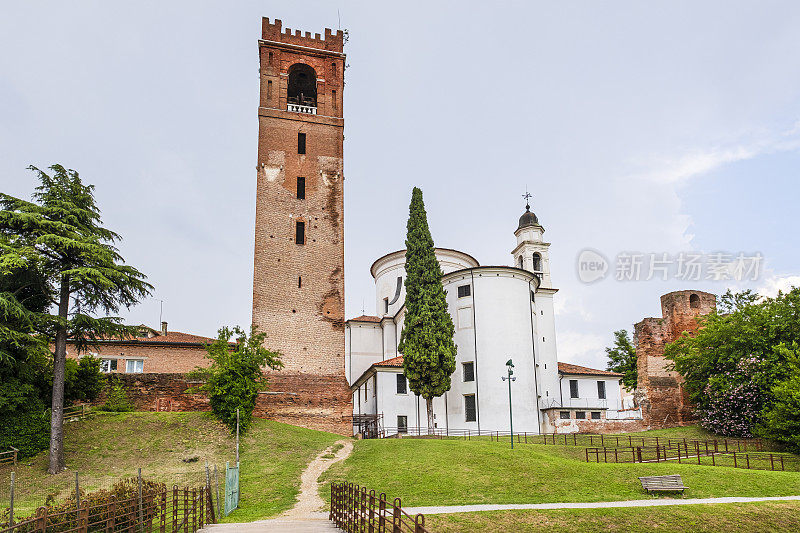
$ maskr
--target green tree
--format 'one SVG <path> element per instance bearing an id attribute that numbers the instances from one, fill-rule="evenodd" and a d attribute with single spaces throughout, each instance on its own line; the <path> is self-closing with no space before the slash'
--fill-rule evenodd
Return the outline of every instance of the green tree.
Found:
<path id="1" fill-rule="evenodd" d="M 632 390 L 636 388 L 638 380 L 637 363 L 637 359 L 634 345 L 627 330 L 622 330 L 614 331 L 614 346 L 604 348 L 609 359 L 607 366 L 608 370 L 624 374 L 623 379 L 623 383 L 628 389 Z"/>
<path id="2" fill-rule="evenodd" d="M 665 356 L 673 361 L 674 368 L 683 376 L 686 389 L 691 399 L 697 406 L 701 421 L 707 428 L 731 435 L 748 435 L 764 424 L 765 413 L 773 412 L 774 394 L 777 386 L 791 377 L 794 359 L 800 339 L 800 289 L 794 288 L 786 293 L 780 293 L 774 298 L 758 298 L 749 293 L 725 295 L 725 312 L 715 312 L 701 318 L 702 327 L 695 336 L 685 335 L 665 347 Z"/>
<path id="3" fill-rule="evenodd" d="M 442 284 L 442 271 L 436 258 L 434 244 L 429 228 L 421 190 L 415 187 L 412 193 L 407 228 L 405 269 L 406 275 L 405 319 L 398 348 L 404 359 L 404 371 L 412 391 L 426 400 L 428 429 L 429 433 L 434 429 L 433 398 L 440 396 L 451 388 L 451 376 L 455 370 L 456 347 L 453 339 L 454 327 L 445 299 L 446 293 Z"/>
<path id="4" fill-rule="evenodd" d="M 195 378 L 204 380 L 205 384 L 189 389 L 193 392 L 205 392 L 209 394 L 212 411 L 216 417 L 235 432 L 238 408 L 240 412 L 240 431 L 246 431 L 250 424 L 258 393 L 266 388 L 268 381 L 263 372 L 263 368 L 278 369 L 283 367 L 280 353 L 268 350 L 263 345 L 266 334 L 258 331 L 257 327 L 253 325 L 249 336 L 238 326 L 232 328 L 224 327 L 219 330 L 217 340 L 207 347 L 207 358 L 212 364 L 206 368 L 198 368 L 190 374 Z M 235 336 L 235 340 L 232 345 L 231 338 Z"/>
<path id="5" fill-rule="evenodd" d="M 128 307 L 150 293 L 152 286 L 145 282 L 145 276 L 132 266 L 126 265 L 113 244 L 121 238 L 118 234 L 102 226 L 100 212 L 95 202 L 92 185 L 83 185 L 76 171 L 53 164 L 50 175 L 34 167 L 29 167 L 37 176 L 40 183 L 29 202 L 0 192 L 0 248 L 0 273 L 36 267 L 47 280 L 49 303 L 57 312 L 22 313 L 33 329 L 49 342 L 54 343 L 51 430 L 48 472 L 56 473 L 64 469 L 63 444 L 63 422 L 64 386 L 67 338 L 71 339 L 80 353 L 99 338 L 109 336 L 132 336 L 136 328 L 123 325 L 120 317 L 108 316 L 97 318 L 90 315 L 100 311 L 107 315 L 118 312 L 121 307 Z M 20 303 L 15 295 L 3 292 L 1 309 L 19 309 Z"/>
<path id="6" fill-rule="evenodd" d="M 777 384 L 772 390 L 773 402 L 764 410 L 763 419 L 757 432 L 764 437 L 772 439 L 781 443 L 794 453 L 800 453 L 800 369 L 795 369 L 797 373 L 788 379 Z"/>

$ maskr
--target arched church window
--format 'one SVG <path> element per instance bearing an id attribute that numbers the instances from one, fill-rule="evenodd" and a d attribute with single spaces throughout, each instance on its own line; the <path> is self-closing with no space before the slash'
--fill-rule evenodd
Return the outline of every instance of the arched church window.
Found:
<path id="1" fill-rule="evenodd" d="M 287 92 L 288 103 L 306 106 L 317 107 L 317 91 L 316 74 L 313 68 L 305 64 L 298 63 L 293 65 L 289 69 L 289 76 Z"/>
<path id="2" fill-rule="evenodd" d="M 699 308 L 700 306 L 700 299 L 699 295 L 695 294 L 691 294 L 689 299 L 690 307 L 691 308 Z"/>
<path id="3" fill-rule="evenodd" d="M 533 265 L 533 271 L 536 272 L 540 272 L 542 271 L 541 260 L 541 256 L 538 252 L 534 252 L 532 257 Z"/>
<path id="4" fill-rule="evenodd" d="M 523 268 L 523 258 L 520 254 L 517 259 L 517 267 L 519 268 Z"/>

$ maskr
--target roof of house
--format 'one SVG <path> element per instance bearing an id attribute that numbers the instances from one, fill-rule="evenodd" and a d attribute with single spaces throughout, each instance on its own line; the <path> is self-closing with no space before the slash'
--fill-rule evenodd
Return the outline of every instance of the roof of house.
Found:
<path id="1" fill-rule="evenodd" d="M 580 375 L 598 375 L 622 377 L 624 374 L 610 371 L 594 369 L 577 365 L 559 362 L 558 365 L 558 372 L 563 374 Z"/>
<path id="2" fill-rule="evenodd" d="M 165 335 L 159 332 L 153 336 L 148 336 L 124 338 L 111 338 L 97 339 L 96 343 L 103 344 L 138 345 L 161 346 L 171 345 L 176 346 L 205 346 L 214 342 L 217 339 L 174 331 L 169 331 Z"/>
<path id="3" fill-rule="evenodd" d="M 366 322 L 377 323 L 381 322 L 382 318 L 377 316 L 367 315 L 361 315 L 361 316 L 347 320 L 349 322 Z"/>
<path id="4" fill-rule="evenodd" d="M 396 357 L 382 361 L 377 362 L 372 365 L 374 367 L 403 367 L 403 356 L 401 355 Z"/>

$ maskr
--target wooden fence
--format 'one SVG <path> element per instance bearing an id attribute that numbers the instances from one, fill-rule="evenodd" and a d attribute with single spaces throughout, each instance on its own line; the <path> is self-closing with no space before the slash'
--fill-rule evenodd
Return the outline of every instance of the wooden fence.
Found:
<path id="1" fill-rule="evenodd" d="M 702 447 L 697 444 L 693 447 L 677 447 L 669 448 L 665 446 L 645 447 L 597 447 L 585 449 L 585 462 L 630 463 L 673 462 L 713 466 L 727 466 L 737 468 L 778 471 L 800 471 L 800 457 L 794 455 L 768 452 L 738 452 L 734 450 L 726 451 L 709 447 Z"/>
<path id="2" fill-rule="evenodd" d="M 400 498 L 396 498 L 389 504 L 385 493 L 376 494 L 375 490 L 367 491 L 366 487 L 362 487 L 346 482 L 333 482 L 331 486 L 331 504 L 329 518 L 337 527 L 349 533 L 431 533 L 425 526 L 425 517 L 421 513 L 413 517 L 402 510 Z"/>
<path id="3" fill-rule="evenodd" d="M 160 490 L 141 492 L 137 495 L 119 498 L 112 495 L 102 498 L 85 498 L 83 502 L 73 502 L 53 507 L 39 507 L 34 516 L 24 518 L 17 522 L 10 518 L 9 523 L 0 523 L 0 533 L 87 533 L 91 532 L 124 533 L 194 533 L 209 523 L 216 523 L 216 512 L 210 486 L 190 489 L 174 487 L 171 491 L 162 485 Z"/>
<path id="4" fill-rule="evenodd" d="M 10 447 L 10 450 L 4 452 L 0 452 L 0 466 L 7 464 L 11 464 L 16 467 L 17 463 L 19 450 L 13 447 Z"/>

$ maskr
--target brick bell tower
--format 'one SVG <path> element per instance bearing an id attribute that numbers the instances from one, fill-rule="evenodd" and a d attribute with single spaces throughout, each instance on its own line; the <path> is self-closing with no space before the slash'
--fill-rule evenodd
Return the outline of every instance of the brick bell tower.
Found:
<path id="1" fill-rule="evenodd" d="M 324 36 L 282 28 L 282 21 L 263 18 L 259 45 L 260 67 L 259 135 L 258 152 L 253 297 L 253 321 L 267 336 L 265 344 L 269 349 L 282 351 L 285 366 L 280 372 L 270 372 L 270 394 L 260 396 L 256 409 L 259 415 L 288 423 L 346 434 L 352 434 L 352 402 L 344 371 L 344 313 L 343 116 L 342 110 L 345 60 L 343 32 L 326 29 Z"/>

